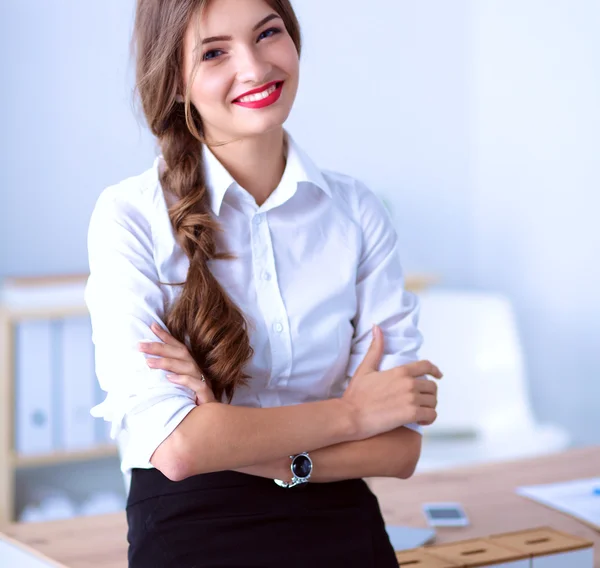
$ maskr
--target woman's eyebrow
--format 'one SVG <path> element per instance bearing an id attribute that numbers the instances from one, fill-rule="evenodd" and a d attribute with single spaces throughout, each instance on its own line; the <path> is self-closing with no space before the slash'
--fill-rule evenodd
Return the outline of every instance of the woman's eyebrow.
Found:
<path id="1" fill-rule="evenodd" d="M 214 36 L 203 39 L 201 43 L 203 45 L 214 42 L 221 41 L 230 41 L 233 39 L 231 36 L 227 36 L 221 35 L 223 36 Z M 270 21 L 274 19 L 281 19 L 279 15 L 275 13 L 272 13 L 264 18 L 258 23 L 254 26 L 252 31 L 256 31 L 265 24 Z"/>

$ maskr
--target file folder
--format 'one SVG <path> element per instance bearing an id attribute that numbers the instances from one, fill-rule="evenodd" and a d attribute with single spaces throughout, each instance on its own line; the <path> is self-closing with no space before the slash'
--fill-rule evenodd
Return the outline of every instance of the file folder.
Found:
<path id="1" fill-rule="evenodd" d="M 60 416 L 62 424 L 61 438 L 63 449 L 68 450 L 82 450 L 92 448 L 95 444 L 95 430 L 94 419 L 90 414 L 90 409 L 95 403 L 95 374 L 90 372 L 93 366 L 93 350 L 91 322 L 89 316 L 67 317 L 61 321 L 60 359 L 61 363 L 60 392 L 61 411 Z"/>
<path id="2" fill-rule="evenodd" d="M 32 455 L 50 453 L 53 449 L 53 415 L 52 411 L 53 379 L 53 328 L 51 320 L 25 320 L 18 323 L 15 330 L 15 392 L 16 404 L 15 449 L 19 455 Z"/>

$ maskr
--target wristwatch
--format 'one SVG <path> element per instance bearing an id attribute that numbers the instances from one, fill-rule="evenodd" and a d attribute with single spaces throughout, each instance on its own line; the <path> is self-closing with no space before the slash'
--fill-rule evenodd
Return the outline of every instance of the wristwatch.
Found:
<path id="1" fill-rule="evenodd" d="M 296 455 L 290 456 L 291 460 L 292 482 L 286 482 L 281 480 L 275 479 L 275 483 L 281 487 L 288 488 L 294 487 L 308 482 L 312 474 L 313 464 L 308 452 L 304 452 Z"/>

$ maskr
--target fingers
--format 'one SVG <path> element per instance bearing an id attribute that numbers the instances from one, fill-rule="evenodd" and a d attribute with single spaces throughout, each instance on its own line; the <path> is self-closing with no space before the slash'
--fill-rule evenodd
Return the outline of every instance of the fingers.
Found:
<path id="1" fill-rule="evenodd" d="M 179 374 L 174 374 L 170 373 L 165 376 L 169 381 L 186 387 L 196 392 L 201 391 L 205 389 L 209 389 L 208 384 L 200 379 L 200 378 L 189 375 Z"/>
<path id="2" fill-rule="evenodd" d="M 150 327 L 162 342 L 156 342 L 149 340 L 141 340 L 139 343 L 139 350 L 151 354 L 163 357 L 169 357 L 183 359 L 192 359 L 186 345 L 180 342 L 158 324 L 153 322 Z"/>
<path id="3" fill-rule="evenodd" d="M 177 347 L 186 347 L 171 335 L 168 331 L 163 329 L 162 327 L 155 322 L 153 322 L 150 327 L 153 332 L 165 343 L 172 346 Z"/>
<path id="4" fill-rule="evenodd" d="M 166 343 L 155 342 L 148 340 L 141 340 L 138 344 L 138 349 L 142 352 L 155 356 L 145 359 L 149 368 L 166 370 L 176 374 L 196 376 L 199 372 L 195 361 L 185 345 L 178 341 L 156 324 L 153 323 L 151 327 L 156 333 Z"/>
<path id="5" fill-rule="evenodd" d="M 438 386 L 436 382 L 432 380 L 428 379 L 414 379 L 414 387 L 417 392 L 430 394 L 437 395 L 438 390 Z"/>
<path id="6" fill-rule="evenodd" d="M 415 421 L 420 425 L 426 426 L 432 424 L 437 418 L 437 413 L 435 409 L 427 407 L 420 407 L 417 413 L 417 417 Z"/>
<path id="7" fill-rule="evenodd" d="M 434 377 L 438 379 L 442 379 L 443 375 L 437 366 L 427 360 L 420 361 L 409 363 L 402 366 L 403 369 L 408 372 L 411 376 L 416 377 L 424 375 L 429 375 Z"/>
<path id="8" fill-rule="evenodd" d="M 167 374 L 166 376 L 170 382 L 186 387 L 193 391 L 196 396 L 195 402 L 198 405 L 205 403 L 216 401 L 214 394 L 208 383 L 194 376 L 186 375 Z"/>
<path id="9" fill-rule="evenodd" d="M 197 369 L 194 363 L 190 361 L 185 361 L 180 359 L 161 357 L 159 358 L 148 358 L 146 361 L 148 367 L 155 369 L 160 369 L 181 375 L 189 375 L 193 376 L 197 374 Z"/>
<path id="10" fill-rule="evenodd" d="M 362 374 L 378 370 L 384 350 L 384 341 L 383 334 L 379 326 L 375 325 L 373 327 L 373 338 L 368 350 L 363 360 L 357 369 L 356 374 Z"/>
<path id="11" fill-rule="evenodd" d="M 437 406 L 437 398 L 435 395 L 431 394 L 422 394 L 420 397 L 419 401 L 419 405 L 422 407 L 435 409 Z"/>
<path id="12" fill-rule="evenodd" d="M 177 359 L 184 359 L 188 357 L 191 359 L 191 357 L 187 351 L 183 352 L 180 348 L 172 345 L 144 339 L 140 341 L 138 345 L 139 350 L 145 353 L 162 357 L 169 357 Z"/>

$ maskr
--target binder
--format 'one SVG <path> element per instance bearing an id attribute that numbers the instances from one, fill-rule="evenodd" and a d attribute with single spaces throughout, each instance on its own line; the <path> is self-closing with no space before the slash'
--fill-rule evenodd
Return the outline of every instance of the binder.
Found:
<path id="1" fill-rule="evenodd" d="M 60 431 L 63 450 L 82 450 L 92 448 L 95 444 L 95 430 L 94 419 L 90 414 L 90 408 L 95 404 L 95 374 L 90 372 L 94 362 L 91 323 L 89 316 L 63 318 L 60 327 L 60 385 L 61 427 Z"/>
<path id="2" fill-rule="evenodd" d="M 51 320 L 25 320 L 18 323 L 15 330 L 15 397 L 16 401 L 15 448 L 19 455 L 30 455 L 50 453 L 53 449 L 53 439 L 54 419 L 52 411 L 53 346 L 52 325 Z"/>

